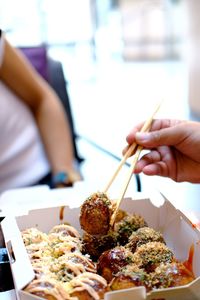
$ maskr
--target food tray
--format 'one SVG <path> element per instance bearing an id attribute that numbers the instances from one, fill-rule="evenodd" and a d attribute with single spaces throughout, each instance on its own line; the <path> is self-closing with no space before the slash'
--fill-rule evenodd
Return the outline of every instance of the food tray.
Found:
<path id="1" fill-rule="evenodd" d="M 131 289 L 109 292 L 105 294 L 105 300 L 117 300 L 121 299 L 132 300 L 149 300 L 158 299 L 173 300 L 177 299 L 186 300 L 193 300 L 200 299 L 200 232 L 197 226 L 190 221 L 183 213 L 175 208 L 168 200 L 163 198 L 161 206 L 155 206 L 153 199 L 147 197 L 143 198 L 143 193 L 137 193 L 137 199 L 127 198 L 123 199 L 120 207 L 130 213 L 137 213 L 143 216 L 149 226 L 162 233 L 168 246 L 173 252 L 177 258 L 183 261 L 187 259 L 191 245 L 194 245 L 193 269 L 196 279 L 189 284 L 184 286 L 159 290 L 147 293 L 144 287 L 132 288 Z M 2 227 L 5 240 L 9 255 L 13 277 L 18 299 L 22 300 L 35 299 L 42 299 L 26 293 L 23 289 L 34 277 L 34 273 L 21 237 L 20 231 L 30 227 L 36 227 L 42 231 L 47 232 L 54 226 L 61 222 L 60 217 L 61 208 L 59 206 L 32 210 L 26 215 L 16 217 L 10 216 L 6 217 L 2 222 Z M 68 222 L 80 232 L 81 230 L 79 223 L 79 207 L 74 207 L 74 198 L 71 207 L 69 201 L 69 206 L 65 207 L 64 214 L 64 221 Z"/>

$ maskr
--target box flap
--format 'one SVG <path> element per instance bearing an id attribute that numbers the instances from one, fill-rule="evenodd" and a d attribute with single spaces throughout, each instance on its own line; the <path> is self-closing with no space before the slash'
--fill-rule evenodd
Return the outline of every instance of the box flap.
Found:
<path id="1" fill-rule="evenodd" d="M 139 300 L 146 300 L 146 289 L 143 287 L 136 287 L 138 288 L 133 288 L 121 290 L 114 291 L 106 293 L 104 299 L 107 300 L 123 300 L 121 299 L 132 300 L 136 299 Z"/>
<path id="2" fill-rule="evenodd" d="M 157 290 L 147 294 L 147 296 L 146 300 L 154 300 L 158 299 L 173 300 L 177 299 L 186 300 L 199 300 L 200 298 L 200 278 L 199 278 L 187 285 L 181 286 L 179 287 L 169 288 Z"/>
<path id="3" fill-rule="evenodd" d="M 35 275 L 33 270 L 27 253 L 17 224 L 15 219 L 11 217 L 6 217 L 1 223 L 2 228 L 4 235 L 5 242 L 11 266 L 12 276 L 13 274 L 13 279 L 15 287 L 16 290 L 20 290 L 25 287 L 27 283 L 34 279 Z"/>
<path id="4" fill-rule="evenodd" d="M 0 217 L 11 216 L 19 216 L 27 214 L 29 210 L 67 205 L 70 205 L 70 207 L 79 207 L 82 202 L 90 195 L 89 190 L 88 192 L 89 187 L 82 182 L 77 182 L 72 188 L 68 187 L 67 188 L 51 189 L 47 186 L 43 185 L 39 186 L 31 187 L 16 189 L 9 190 L 3 193 L 0 197 Z"/>

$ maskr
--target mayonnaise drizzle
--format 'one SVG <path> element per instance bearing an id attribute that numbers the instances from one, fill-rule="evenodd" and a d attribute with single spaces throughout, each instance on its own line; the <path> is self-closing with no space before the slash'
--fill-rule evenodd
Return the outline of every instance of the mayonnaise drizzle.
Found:
<path id="1" fill-rule="evenodd" d="M 102 277 L 96 274 L 86 272 L 74 278 L 71 283 L 74 289 L 74 292 L 79 291 L 87 290 L 89 294 L 94 298 L 92 299 L 98 300 L 100 299 L 99 295 L 95 290 L 93 287 L 95 284 L 94 280 L 100 283 L 105 287 L 107 286 L 107 284 L 106 280 Z"/>

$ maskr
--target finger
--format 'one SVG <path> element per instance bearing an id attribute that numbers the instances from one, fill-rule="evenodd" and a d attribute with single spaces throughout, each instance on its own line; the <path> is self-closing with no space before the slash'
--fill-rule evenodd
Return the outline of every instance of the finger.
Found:
<path id="1" fill-rule="evenodd" d="M 131 145 L 127 145 L 122 151 L 122 155 L 124 156 L 128 150 L 130 146 Z"/>
<path id="2" fill-rule="evenodd" d="M 144 124 L 144 122 L 142 122 L 138 124 L 134 127 L 132 129 L 128 135 L 127 134 L 126 141 L 129 143 L 127 144 L 132 144 L 135 140 L 135 136 L 136 132 L 140 131 Z"/>
<path id="3" fill-rule="evenodd" d="M 173 119 L 154 119 L 151 125 L 151 127 L 150 131 L 154 131 L 166 128 L 173 127 L 178 124 L 183 122 L 185 121 Z M 127 142 L 130 144 L 132 144 L 135 140 L 135 136 L 136 132 L 142 131 L 141 130 L 144 124 L 144 122 L 141 122 L 134 127 L 132 129 L 126 138 Z"/>
<path id="4" fill-rule="evenodd" d="M 144 155 L 137 163 L 135 168 L 134 173 L 138 173 L 142 172 L 145 167 L 156 162 L 159 162 L 161 160 L 161 156 L 159 152 L 156 150 L 154 150 L 149 153 Z"/>
<path id="5" fill-rule="evenodd" d="M 122 154 L 125 155 L 128 150 L 128 149 L 130 146 L 131 145 L 135 142 L 135 136 L 136 132 L 140 131 L 144 124 L 144 122 L 139 123 L 137 126 L 136 126 L 133 128 L 132 129 L 128 136 L 126 138 L 127 143 L 128 141 L 128 146 L 127 144 L 123 150 L 122 149 Z M 135 151 L 132 152 L 130 156 L 132 156 L 135 152 Z"/>
<path id="6" fill-rule="evenodd" d="M 144 167 L 142 171 L 145 175 L 152 176 L 156 175 L 159 176 L 166 177 L 170 177 L 170 175 L 168 171 L 168 168 L 165 162 L 161 161 L 156 163 L 150 164 Z"/>
<path id="7" fill-rule="evenodd" d="M 176 162 L 175 162 L 173 153 L 169 147 L 164 146 L 154 150 L 153 150 L 149 153 L 143 156 L 136 166 L 135 172 L 138 173 L 142 172 L 146 175 L 155 175 L 172 178 L 174 181 L 176 178 Z"/>
<path id="8" fill-rule="evenodd" d="M 167 128 L 150 132 L 146 133 L 137 132 L 135 135 L 135 139 L 137 143 L 145 147 L 150 149 L 156 147 L 163 145 L 170 146 L 174 146 L 184 140 L 186 136 L 186 132 L 184 126 L 180 126 L 178 125 L 176 126 Z"/>
<path id="9" fill-rule="evenodd" d="M 152 123 L 150 131 L 154 131 L 167 128 L 176 126 L 177 125 L 183 122 L 186 122 L 182 120 L 172 119 L 154 119 Z"/>

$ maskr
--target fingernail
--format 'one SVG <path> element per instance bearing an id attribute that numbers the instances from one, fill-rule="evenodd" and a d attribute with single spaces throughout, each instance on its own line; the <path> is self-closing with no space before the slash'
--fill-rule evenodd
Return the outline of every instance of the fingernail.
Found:
<path id="1" fill-rule="evenodd" d="M 136 139 L 141 142 L 145 142 L 148 141 L 150 137 L 149 133 L 137 132 L 136 135 Z"/>

